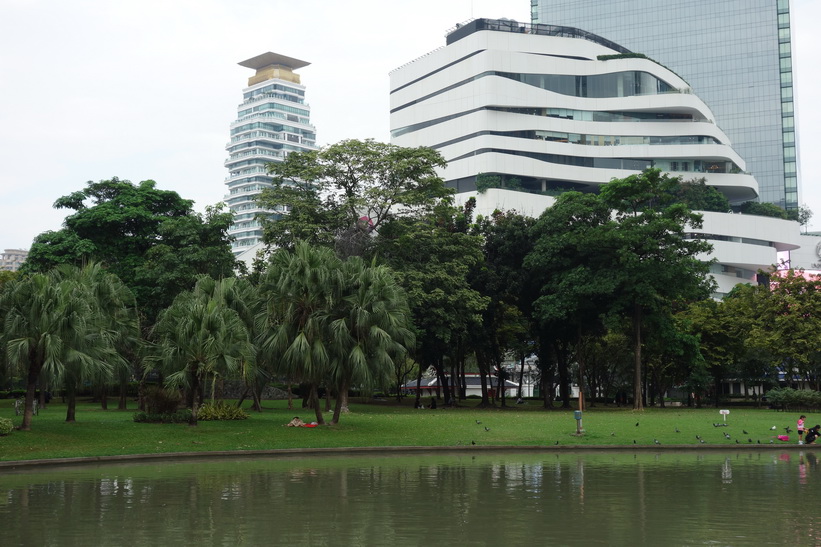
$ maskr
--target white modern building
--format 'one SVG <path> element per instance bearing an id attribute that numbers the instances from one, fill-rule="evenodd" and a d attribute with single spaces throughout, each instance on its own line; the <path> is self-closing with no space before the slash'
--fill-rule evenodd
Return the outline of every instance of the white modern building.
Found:
<path id="1" fill-rule="evenodd" d="M 229 171 L 226 183 L 228 190 L 225 200 L 234 215 L 234 223 L 228 232 L 234 239 L 232 246 L 235 255 L 250 264 L 262 242 L 262 228 L 257 215 L 276 216 L 286 211 L 265 211 L 257 205 L 256 198 L 263 189 L 270 186 L 272 180 L 266 168 L 267 163 L 281 161 L 292 151 L 302 152 L 316 149 L 315 129 L 310 122 L 310 106 L 305 103 L 305 89 L 295 71 L 310 63 L 272 52 L 268 52 L 239 63 L 243 67 L 254 69 L 256 73 L 248 79 L 248 87 L 243 90 L 243 100 L 238 107 L 236 120 L 230 125 L 230 140 L 226 147 L 229 156 L 225 163 Z"/>
<path id="2" fill-rule="evenodd" d="M 478 199 L 477 213 L 489 213 L 496 208 L 515 209 L 524 214 L 538 215 L 553 203 L 552 195 L 563 189 L 593 191 L 613 178 L 622 178 L 653 166 L 688 180 L 702 178 L 736 204 L 758 198 L 758 184 L 715 121 L 713 113 L 682 78 L 670 70 L 599 36 L 574 28 L 539 24 L 522 24 L 508 20 L 476 19 L 458 27 L 447 35 L 447 45 L 391 72 L 390 123 L 392 143 L 404 146 L 431 146 L 441 153 L 449 165 L 442 175 L 463 200 L 474 194 Z M 712 267 L 720 296 L 739 282 L 754 282 L 757 270 L 777 263 L 779 254 L 799 247 L 799 230 L 796 222 L 737 214 L 705 212 L 701 234 L 712 243 L 718 263 Z M 479 175 L 490 175 L 520 190 L 490 189 L 478 195 L 475 182 Z"/>

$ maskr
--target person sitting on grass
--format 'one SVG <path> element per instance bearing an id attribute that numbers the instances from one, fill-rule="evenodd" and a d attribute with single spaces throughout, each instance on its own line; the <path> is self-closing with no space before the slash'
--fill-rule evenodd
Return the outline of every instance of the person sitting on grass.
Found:
<path id="1" fill-rule="evenodd" d="M 821 425 L 815 425 L 814 427 L 806 431 L 805 444 L 814 444 L 817 439 L 821 434 Z"/>

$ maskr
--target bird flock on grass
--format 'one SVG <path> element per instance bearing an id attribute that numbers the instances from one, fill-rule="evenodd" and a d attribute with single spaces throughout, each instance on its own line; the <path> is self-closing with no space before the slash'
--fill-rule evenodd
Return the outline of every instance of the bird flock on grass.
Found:
<path id="1" fill-rule="evenodd" d="M 762 444 L 761 439 L 753 440 L 749 433 L 746 429 L 742 429 L 743 436 L 747 436 L 747 444 Z M 741 439 L 733 439 L 730 433 L 722 431 L 725 441 L 735 441 L 736 444 L 742 444 Z M 696 433 L 695 438 L 699 444 L 707 444 L 707 441 L 700 435 Z M 712 423 L 714 428 L 723 427 L 729 427 L 730 424 L 724 423 L 716 423 Z M 659 446 L 663 443 L 656 438 L 653 438 L 652 443 Z M 788 426 L 783 428 L 788 435 L 794 431 Z M 676 434 L 682 433 L 681 429 L 675 425 L 674 430 Z M 778 427 L 774 425 L 768 429 L 771 431 L 777 431 Z M 482 425 L 482 420 L 475 420 L 476 425 Z M 491 428 L 484 426 L 485 432 L 490 432 Z M 616 437 L 616 431 L 610 433 L 610 437 Z M 774 438 L 769 438 L 769 444 L 774 444 Z M 556 439 L 554 446 L 560 445 L 560 441 Z M 633 439 L 633 444 L 638 446 L 638 440 Z M 476 445 L 476 441 L 472 440 L 469 445 Z M 639 427 L 641 422 L 636 422 L 634 427 Z M 462 445 L 463 441 L 458 441 L 456 445 Z M 464 444 L 468 444 L 466 441 Z"/>

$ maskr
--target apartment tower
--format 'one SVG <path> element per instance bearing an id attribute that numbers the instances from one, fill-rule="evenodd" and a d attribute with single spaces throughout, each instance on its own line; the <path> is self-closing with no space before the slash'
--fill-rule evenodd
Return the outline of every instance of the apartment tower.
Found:
<path id="1" fill-rule="evenodd" d="M 230 140 L 226 147 L 229 156 L 225 163 L 229 171 L 226 183 L 228 190 L 225 200 L 234 215 L 234 223 L 228 233 L 234 237 L 233 253 L 249 262 L 262 240 L 262 228 L 258 216 L 275 217 L 286 212 L 281 210 L 263 210 L 255 201 L 263 189 L 270 186 L 272 179 L 268 174 L 266 164 L 283 160 L 289 152 L 316 150 L 315 128 L 310 124 L 310 106 L 305 103 L 305 89 L 295 71 L 310 63 L 268 51 L 238 64 L 256 71 L 243 91 L 243 99 L 237 110 L 237 118 L 230 126 Z"/>

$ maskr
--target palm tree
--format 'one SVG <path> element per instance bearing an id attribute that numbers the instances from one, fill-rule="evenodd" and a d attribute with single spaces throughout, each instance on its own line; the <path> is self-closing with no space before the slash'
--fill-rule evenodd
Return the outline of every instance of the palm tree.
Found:
<path id="1" fill-rule="evenodd" d="M 410 317 L 405 296 L 387 267 L 368 265 L 358 256 L 342 262 L 328 248 L 311 248 L 306 242 L 299 242 L 293 253 L 282 249 L 276 254 L 261 286 L 263 294 L 267 300 L 267 333 L 261 345 L 267 356 L 278 365 L 278 371 L 290 379 L 308 383 L 318 423 L 325 424 L 316 395 L 317 387 L 324 383 L 338 393 L 332 424 L 338 423 L 341 412 L 346 406 L 348 390 L 354 384 L 365 386 L 378 385 L 388 379 L 393 368 L 393 359 L 404 354 L 406 347 L 413 342 L 413 336 L 408 326 Z"/>
<path id="2" fill-rule="evenodd" d="M 159 363 L 166 376 L 166 385 L 171 386 L 185 386 L 189 392 L 189 403 L 192 411 L 190 425 L 197 425 L 197 415 L 203 387 L 209 378 L 213 381 L 220 375 L 238 374 L 244 377 L 249 373 L 249 364 L 253 356 L 253 350 L 248 331 L 239 314 L 226 304 L 226 296 L 236 282 L 232 277 L 216 281 L 207 276 L 202 276 L 198 280 L 193 290 L 177 296 L 171 306 L 161 313 L 153 330 L 156 339 L 155 354 L 151 360 Z"/>
<path id="3" fill-rule="evenodd" d="M 266 358 L 275 363 L 277 371 L 290 379 L 308 384 L 311 390 L 311 402 L 315 411 L 317 424 L 325 424 L 316 394 L 318 386 L 327 378 L 331 360 L 328 349 L 330 312 L 337 297 L 341 262 L 328 248 L 313 248 L 304 242 L 299 242 L 292 253 L 286 250 L 279 250 L 274 256 L 259 288 L 266 301 L 266 309 L 264 333 L 260 344 Z"/>
<path id="4" fill-rule="evenodd" d="M 124 356 L 132 353 L 141 342 L 133 292 L 116 276 L 109 272 L 99 264 L 91 263 L 82 269 L 59 268 L 54 272 L 65 281 L 73 284 L 76 294 L 87 301 L 93 310 L 94 322 L 89 324 L 90 329 L 86 336 L 96 345 L 95 354 L 97 361 L 70 359 L 46 368 L 57 380 L 63 380 L 68 401 L 66 422 L 76 421 L 76 389 L 83 381 L 90 381 L 94 384 L 105 386 L 115 378 L 128 377 L 131 372 L 130 363 Z"/>
<path id="5" fill-rule="evenodd" d="M 338 424 L 341 412 L 347 410 L 347 396 L 350 385 L 377 386 L 388 381 L 394 368 L 394 360 L 406 356 L 407 348 L 414 343 L 414 336 L 409 327 L 410 314 L 405 294 L 386 266 L 367 265 L 360 257 L 352 257 L 343 264 L 341 280 L 343 296 L 336 307 L 331 327 L 333 339 L 333 366 L 331 372 L 332 382 L 338 393 L 332 424 Z"/>
<path id="6" fill-rule="evenodd" d="M 37 381 L 43 371 L 48 371 L 53 377 L 66 378 L 73 377 L 96 374 L 109 374 L 116 359 L 114 347 L 115 334 L 107 328 L 113 324 L 111 318 L 105 316 L 105 307 L 96 299 L 92 288 L 83 283 L 98 266 L 91 264 L 81 270 L 72 266 L 63 266 L 44 274 L 34 274 L 20 278 L 4 286 L 0 299 L 0 319 L 2 326 L 0 337 L 8 363 L 26 373 L 26 388 L 25 409 L 21 429 L 30 431 L 33 414 L 33 405 Z"/>

